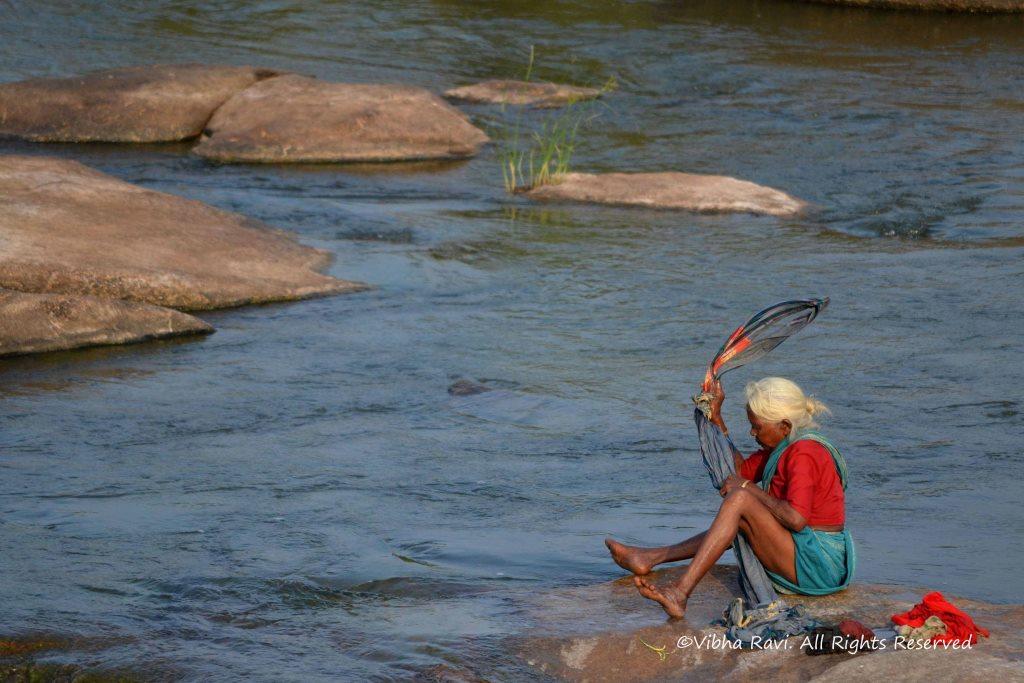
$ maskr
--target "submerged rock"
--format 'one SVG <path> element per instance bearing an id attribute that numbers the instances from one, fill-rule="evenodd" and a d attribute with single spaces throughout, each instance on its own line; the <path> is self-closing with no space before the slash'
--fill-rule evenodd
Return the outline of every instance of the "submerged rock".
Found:
<path id="1" fill-rule="evenodd" d="M 198 310 L 301 298 L 364 289 L 364 285 L 340 280 L 315 272 L 329 263 L 330 253 L 301 245 L 287 234 L 237 214 L 219 210 L 203 203 L 138 187 L 69 160 L 13 155 L 0 158 L 0 287 L 22 291 L 79 294 L 144 302 L 172 308 Z"/>
<path id="2" fill-rule="evenodd" d="M 439 664 L 427 668 L 417 673 L 413 680 L 416 683 L 487 683 L 486 679 L 481 678 L 472 672 L 462 668 L 454 667 L 444 664 Z"/>
<path id="3" fill-rule="evenodd" d="M 492 388 L 477 382 L 466 379 L 459 379 L 451 384 L 447 390 L 449 395 L 454 396 L 471 396 L 493 390 Z"/>
<path id="4" fill-rule="evenodd" d="M 69 141 L 148 142 L 178 141 L 198 136 L 215 110 L 233 95 L 256 82 L 279 73 L 271 70 L 248 67 L 185 64 L 181 65 L 159 65 L 113 69 L 67 78 L 40 78 L 0 85 L 0 134 L 41 142 Z"/>
<path id="5" fill-rule="evenodd" d="M 739 651 L 722 645 L 723 628 L 708 626 L 739 592 L 735 567 L 718 565 L 705 577 L 689 600 L 686 619 L 669 623 L 658 605 L 640 597 L 629 578 L 590 587 L 567 589 L 537 597 L 533 616 L 541 635 L 528 637 L 518 645 L 520 656 L 539 671 L 561 681 L 698 681 L 728 679 L 745 680 L 893 680 L 897 671 L 901 680 L 918 681 L 953 680 L 1024 680 L 1024 663 L 1020 662 L 1024 646 L 1024 605 L 999 605 L 957 598 L 951 600 L 992 633 L 969 650 L 884 650 L 853 655 L 839 654 L 810 657 L 801 649 L 802 635 L 783 641 L 777 649 Z M 874 629 L 888 624 L 891 615 L 909 609 L 927 590 L 856 584 L 842 593 L 826 597 L 783 596 L 789 604 L 802 604 L 813 617 L 829 624 L 851 617 Z M 660 581 L 679 576 L 682 567 L 658 572 Z"/>
<path id="6" fill-rule="evenodd" d="M 473 103 L 524 105 L 532 105 L 539 108 L 552 108 L 564 106 L 579 101 L 594 99 L 602 94 L 601 89 L 542 82 L 507 80 L 490 80 L 448 90 L 444 93 L 445 97 L 457 101 Z"/>
<path id="7" fill-rule="evenodd" d="M 0 638 L 0 658 L 13 657 L 22 657 L 47 650 L 66 649 L 70 646 L 71 640 L 66 637 L 58 637 L 46 634 L 34 634 L 31 636 L 9 637 Z"/>
<path id="8" fill-rule="evenodd" d="M 213 328 L 202 320 L 175 310 L 141 303 L 62 294 L 30 294 L 0 289 L 0 356 L 73 349 L 90 346 L 132 343 L 155 339 L 213 332 Z"/>
<path id="9" fill-rule="evenodd" d="M 40 633 L 36 632 L 17 635 L 0 635 L 0 682 L 24 682 L 129 683 L 137 681 L 168 680 L 181 680 L 182 672 L 162 663 L 148 662 L 137 670 L 105 668 L 94 668 L 88 665 L 47 661 L 38 663 L 34 658 L 38 656 L 56 654 L 61 657 L 92 657 L 92 653 L 134 641 L 131 637 L 109 636 L 85 636 L 81 635 Z"/>
<path id="10" fill-rule="evenodd" d="M 288 75 L 265 80 L 235 95 L 215 113 L 194 152 L 200 156 L 224 162 L 376 162 L 466 158 L 473 156 L 488 139 L 483 132 L 471 124 L 466 116 L 437 96 L 421 88 L 402 85 L 331 83 L 295 75 Z"/>
<path id="11" fill-rule="evenodd" d="M 559 176 L 553 182 L 525 191 L 529 198 L 544 200 L 558 200 L 663 209 L 674 209 L 701 212 L 737 212 L 783 216 L 795 215 L 806 207 L 805 203 L 781 191 L 726 176 L 693 174 L 676 172 L 653 173 L 609 173 L 599 174 L 571 173 Z"/>

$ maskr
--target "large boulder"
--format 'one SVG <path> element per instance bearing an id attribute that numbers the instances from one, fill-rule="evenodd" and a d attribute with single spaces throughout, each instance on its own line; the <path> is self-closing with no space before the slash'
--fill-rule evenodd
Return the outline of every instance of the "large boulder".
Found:
<path id="1" fill-rule="evenodd" d="M 97 141 L 122 142 L 161 142 L 182 140 L 198 136 L 215 110 L 233 95 L 261 79 L 279 73 L 271 70 L 246 67 L 186 64 L 182 65 L 160 65 L 112 69 L 69 78 L 40 78 L 17 82 L 0 84 L 0 136 L 8 136 L 43 142 L 74 142 Z"/>
<path id="2" fill-rule="evenodd" d="M 939 680 L 1024 680 L 1024 606 L 993 604 L 959 598 L 950 598 L 992 634 L 969 650 L 896 650 L 892 648 L 852 656 L 844 654 L 809 657 L 802 647 L 803 636 L 787 639 L 776 649 L 741 651 L 724 646 L 722 628 L 709 625 L 738 593 L 735 567 L 718 565 L 706 576 L 688 602 L 686 619 L 669 623 L 660 607 L 639 595 L 629 578 L 595 586 L 566 589 L 538 596 L 531 610 L 537 633 L 522 640 L 517 647 L 520 656 L 533 668 L 557 680 L 617 682 L 735 680 L 900 680 L 928 682 Z M 856 584 L 842 593 L 826 597 L 782 596 L 791 604 L 799 604 L 820 621 L 832 624 L 849 617 L 875 628 L 887 625 L 892 614 L 905 611 L 921 598 L 926 589 Z M 659 572 L 658 582 L 678 577 L 682 567 Z"/>
<path id="3" fill-rule="evenodd" d="M 0 289 L 0 356 L 63 350 L 100 345 L 123 344 L 176 336 L 211 333 L 213 329 L 210 325 L 190 315 L 171 309 L 135 302 L 101 299 L 97 297 L 56 294 L 31 294 Z"/>
<path id="4" fill-rule="evenodd" d="M 737 212 L 783 216 L 795 215 L 805 208 L 806 204 L 781 191 L 727 176 L 694 174 L 675 172 L 652 173 L 609 173 L 599 174 L 571 173 L 558 176 L 551 182 L 526 191 L 527 197 L 543 200 L 556 200 L 703 212 Z"/>
<path id="5" fill-rule="evenodd" d="M 579 101 L 594 99 L 603 94 L 600 89 L 544 82 L 508 80 L 490 80 L 448 90 L 444 93 L 445 97 L 455 101 L 482 104 L 532 105 L 538 108 L 552 108 L 564 106 Z"/>
<path id="6" fill-rule="evenodd" d="M 298 244 L 291 236 L 240 215 L 213 208 L 203 203 L 138 187 L 69 160 L 13 155 L 0 158 L 0 287 L 29 292 L 56 292 L 132 300 L 181 309 L 206 309 L 294 299 L 361 289 L 365 286 L 340 280 L 316 272 L 330 262 L 330 253 Z"/>
<path id="7" fill-rule="evenodd" d="M 471 124 L 466 116 L 437 96 L 421 88 L 403 85 L 332 83 L 295 75 L 288 75 L 265 80 L 235 95 L 214 114 L 194 152 L 202 157 L 225 162 L 378 162 L 465 158 L 473 156 L 488 139 L 483 132 Z"/>

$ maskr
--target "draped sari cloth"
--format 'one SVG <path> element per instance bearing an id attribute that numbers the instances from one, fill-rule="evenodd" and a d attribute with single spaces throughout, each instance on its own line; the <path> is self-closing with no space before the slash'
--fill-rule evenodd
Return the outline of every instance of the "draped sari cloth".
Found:
<path id="1" fill-rule="evenodd" d="M 799 606 L 788 606 L 778 595 L 771 579 L 743 534 L 737 534 L 732 546 L 739 569 L 739 582 L 743 597 L 731 601 L 724 613 L 723 623 L 728 638 L 745 646 L 763 646 L 768 639 L 780 639 L 808 632 L 819 626 L 819 622 L 812 618 Z M 726 478 L 735 472 L 734 447 L 732 440 L 710 422 L 704 410 L 710 411 L 710 395 L 703 394 L 695 398 L 698 407 L 694 414 L 703 462 L 716 489 L 720 489 Z"/>
<path id="2" fill-rule="evenodd" d="M 727 477 L 735 472 L 735 463 L 733 454 L 736 449 L 731 439 L 720 431 L 705 415 L 699 406 L 694 415 L 697 427 L 703 463 L 707 469 L 714 487 L 719 490 Z M 763 608 L 779 600 L 778 596 L 764 568 L 756 556 L 743 534 L 737 534 L 732 546 L 739 568 L 739 579 L 741 590 L 748 606 L 752 608 Z"/>
<path id="3" fill-rule="evenodd" d="M 840 532 L 825 532 L 806 526 L 802 531 L 793 533 L 795 547 L 797 584 L 792 583 L 780 575 L 765 571 L 775 588 L 783 592 L 810 595 L 826 595 L 844 590 L 852 580 L 856 565 L 856 555 L 852 537 L 847 528 Z M 802 440 L 812 440 L 824 446 L 831 455 L 840 478 L 843 491 L 847 489 L 848 471 L 845 459 L 838 450 L 825 436 L 814 430 L 802 430 L 783 440 L 772 452 L 766 461 L 761 483 L 763 490 L 768 491 L 782 455 L 792 443 Z"/>

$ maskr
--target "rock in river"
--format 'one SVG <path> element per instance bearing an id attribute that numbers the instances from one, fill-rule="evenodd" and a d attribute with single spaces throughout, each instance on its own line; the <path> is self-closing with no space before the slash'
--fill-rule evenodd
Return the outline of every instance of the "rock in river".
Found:
<path id="1" fill-rule="evenodd" d="M 799 213 L 807 204 L 778 190 L 726 176 L 693 174 L 676 172 L 653 173 L 608 173 L 600 174 L 570 173 L 556 177 L 555 181 L 527 191 L 526 195 L 534 199 L 571 201 L 615 205 L 708 212 L 739 212 L 780 216 L 789 216 Z"/>
<path id="2" fill-rule="evenodd" d="M 802 650 L 802 635 L 781 642 L 779 648 L 741 651 L 715 644 L 714 635 L 720 638 L 725 629 L 708 625 L 738 592 L 735 567 L 718 565 L 702 580 L 688 602 L 686 619 L 668 623 L 659 605 L 640 597 L 629 578 L 595 586 L 565 589 L 537 596 L 531 615 L 539 634 L 522 639 L 516 649 L 529 665 L 555 680 L 616 682 L 737 680 L 828 681 L 958 681 L 1024 680 L 1024 605 L 1000 605 L 958 598 L 949 598 L 992 633 L 968 650 L 894 650 L 891 640 L 888 649 L 854 655 L 838 654 L 810 657 Z M 826 597 L 782 596 L 790 604 L 802 604 L 811 616 L 829 625 L 851 617 L 874 629 L 886 625 L 893 614 L 905 611 L 919 601 L 926 589 L 856 584 L 842 593 Z M 658 574 L 679 577 L 679 567 Z"/>
<path id="3" fill-rule="evenodd" d="M 31 294 L 0 289 L 0 356 L 63 350 L 100 345 L 122 344 L 183 335 L 211 333 L 213 329 L 210 325 L 188 314 L 167 308 L 134 302 L 102 299 L 94 297 L 58 294 Z"/>
<path id="4" fill-rule="evenodd" d="M 67 78 L 43 78 L 0 84 L 0 135 L 44 142 L 70 141 L 149 142 L 176 141 L 198 136 L 215 110 L 233 95 L 263 78 L 278 74 L 274 71 L 249 67 L 185 64 L 120 68 Z"/>
<path id="5" fill-rule="evenodd" d="M 445 97 L 457 101 L 472 103 L 521 105 L 532 105 L 539 108 L 553 108 L 567 105 L 578 101 L 594 99 L 601 95 L 601 89 L 581 87 L 553 83 L 510 80 L 490 80 L 479 83 L 452 89 L 445 92 Z"/>
<path id="6" fill-rule="evenodd" d="M 362 289 L 364 285 L 340 280 L 316 272 L 330 262 L 330 253 L 301 245 L 289 235 L 244 217 L 198 202 L 132 185 L 73 161 L 43 157 L 0 155 L 0 287 L 28 292 L 55 292 L 132 300 L 181 309 L 207 309 L 301 298 Z"/>
<path id="7" fill-rule="evenodd" d="M 194 152 L 205 158 L 228 162 L 376 162 L 466 158 L 473 156 L 488 139 L 483 132 L 471 124 L 466 116 L 437 96 L 421 88 L 403 85 L 331 83 L 295 75 L 288 75 L 265 80 L 235 95 L 215 113 Z"/>

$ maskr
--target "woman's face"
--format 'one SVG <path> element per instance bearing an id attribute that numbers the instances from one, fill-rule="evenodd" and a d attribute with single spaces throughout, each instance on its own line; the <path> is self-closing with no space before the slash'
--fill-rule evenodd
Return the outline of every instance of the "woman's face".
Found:
<path id="1" fill-rule="evenodd" d="M 771 422 L 764 420 L 752 412 L 748 404 L 746 408 L 747 416 L 751 426 L 750 434 L 762 447 L 773 449 L 779 445 L 789 434 L 791 430 L 791 423 L 787 420 L 783 420 L 779 422 Z"/>

